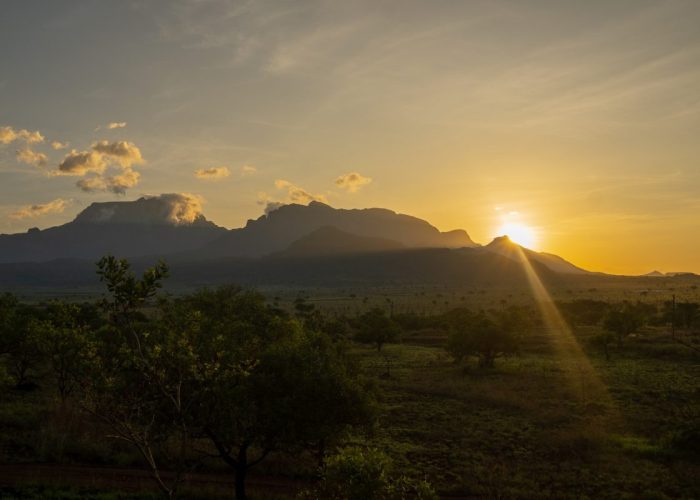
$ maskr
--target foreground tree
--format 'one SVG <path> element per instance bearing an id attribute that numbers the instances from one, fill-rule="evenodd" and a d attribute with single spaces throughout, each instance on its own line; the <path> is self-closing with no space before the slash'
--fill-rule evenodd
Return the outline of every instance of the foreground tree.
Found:
<path id="1" fill-rule="evenodd" d="M 273 451 L 296 452 L 311 449 L 322 452 L 328 443 L 340 437 L 351 428 L 370 424 L 373 414 L 372 400 L 362 384 L 349 367 L 338 347 L 326 335 L 304 329 L 301 324 L 266 306 L 264 298 L 258 294 L 233 288 L 226 288 L 213 291 L 203 291 L 181 302 L 183 306 L 199 312 L 202 318 L 202 345 L 198 346 L 199 380 L 202 398 L 197 418 L 205 435 L 211 440 L 222 460 L 235 471 L 236 499 L 246 499 L 245 482 L 250 469 L 261 462 Z"/>
<path id="2" fill-rule="evenodd" d="M 356 447 L 348 447 L 329 457 L 325 460 L 321 473 L 321 480 L 314 489 L 301 493 L 300 498 L 306 500 L 403 500 L 411 499 L 420 500 L 437 500 L 438 496 L 427 481 L 415 481 L 403 475 L 397 474 L 389 457 L 379 450 Z"/>

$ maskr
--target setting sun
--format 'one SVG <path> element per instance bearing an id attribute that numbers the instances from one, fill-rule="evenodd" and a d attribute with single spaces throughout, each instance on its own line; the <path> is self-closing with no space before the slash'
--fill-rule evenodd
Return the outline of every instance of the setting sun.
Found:
<path id="1" fill-rule="evenodd" d="M 497 230 L 497 236 L 502 236 L 507 235 L 511 241 L 528 248 L 533 249 L 536 247 L 537 239 L 535 232 L 532 228 L 522 224 L 509 222 L 504 224 Z"/>

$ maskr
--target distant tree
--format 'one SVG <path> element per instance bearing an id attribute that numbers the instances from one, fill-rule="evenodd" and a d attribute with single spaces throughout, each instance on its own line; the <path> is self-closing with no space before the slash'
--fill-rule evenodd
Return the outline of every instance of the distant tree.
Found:
<path id="1" fill-rule="evenodd" d="M 385 311 L 379 308 L 374 308 L 359 317 L 357 322 L 358 324 L 358 331 L 355 336 L 355 340 L 362 343 L 373 344 L 376 346 L 378 352 L 380 352 L 384 344 L 395 341 L 399 338 L 400 332 L 400 327 L 393 319 L 387 316 Z"/>
<path id="2" fill-rule="evenodd" d="M 686 329 L 690 329 L 697 325 L 700 320 L 700 304 L 691 302 L 677 302 L 676 308 L 679 326 Z"/>
<path id="3" fill-rule="evenodd" d="M 604 353 L 606 360 L 610 360 L 610 347 L 616 339 L 615 335 L 612 332 L 604 331 L 592 337 L 591 342 L 593 345 L 602 349 Z"/>
<path id="4" fill-rule="evenodd" d="M 620 308 L 609 311 L 604 320 L 604 329 L 616 335 L 618 348 L 622 347 L 623 341 L 626 337 L 635 332 L 644 324 L 644 318 L 642 312 L 638 309 L 629 304 L 623 304 Z"/>
<path id="5" fill-rule="evenodd" d="M 448 338 L 446 349 L 452 356 L 458 362 L 469 356 L 474 356 L 478 358 L 479 366 L 485 368 L 493 367 L 496 359 L 518 352 L 520 334 L 526 331 L 528 327 L 525 317 L 516 309 L 510 308 L 504 311 L 493 312 L 490 316 L 483 312 L 451 329 Z"/>
<path id="6" fill-rule="evenodd" d="M 358 447 L 348 447 L 329 457 L 325 460 L 321 473 L 321 479 L 314 489 L 302 492 L 300 498 L 306 500 L 403 500 L 409 499 L 422 500 L 437 500 L 438 496 L 427 481 L 417 481 L 396 473 L 392 462 L 387 455 L 378 450 Z"/>

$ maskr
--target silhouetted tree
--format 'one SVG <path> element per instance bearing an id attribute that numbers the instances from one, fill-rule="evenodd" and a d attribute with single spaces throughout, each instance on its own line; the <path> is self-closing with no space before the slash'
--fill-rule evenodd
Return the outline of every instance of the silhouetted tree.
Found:
<path id="1" fill-rule="evenodd" d="M 393 319 L 387 316 L 385 311 L 379 308 L 374 308 L 359 317 L 357 322 L 359 331 L 355 334 L 355 339 L 361 343 L 374 344 L 379 352 L 380 352 L 384 344 L 397 340 L 400 334 L 400 327 Z"/>
<path id="2" fill-rule="evenodd" d="M 497 358 L 513 354 L 517 352 L 519 345 L 519 333 L 523 333 L 528 327 L 525 319 L 518 310 L 510 308 L 504 311 L 495 312 L 490 316 L 483 312 L 456 326 L 453 326 L 449 334 L 446 349 L 453 357 L 458 362 L 469 356 L 476 356 L 480 367 L 488 368 L 493 367 Z"/>
<path id="3" fill-rule="evenodd" d="M 615 334 L 617 339 L 618 347 L 622 347 L 623 341 L 626 337 L 635 332 L 643 325 L 643 315 L 639 310 L 629 304 L 623 304 L 620 308 L 609 311 L 604 320 L 604 329 Z"/>

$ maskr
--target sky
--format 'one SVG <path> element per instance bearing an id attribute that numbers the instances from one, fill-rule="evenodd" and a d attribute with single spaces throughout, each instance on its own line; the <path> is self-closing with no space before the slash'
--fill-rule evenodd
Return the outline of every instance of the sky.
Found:
<path id="1" fill-rule="evenodd" d="M 442 230 L 464 228 L 476 242 L 487 243 L 504 227 L 520 227 L 534 233 L 534 248 L 563 256 L 586 269 L 636 275 L 652 271 L 700 271 L 700 1 L 578 1 L 510 0 L 235 1 L 223 0 L 64 1 L 5 0 L 0 7 L 0 234 L 64 224 L 91 203 L 167 193 L 188 193 L 201 202 L 206 217 L 225 227 L 239 227 L 280 203 L 319 200 L 341 208 L 383 207 L 424 218 Z"/>

